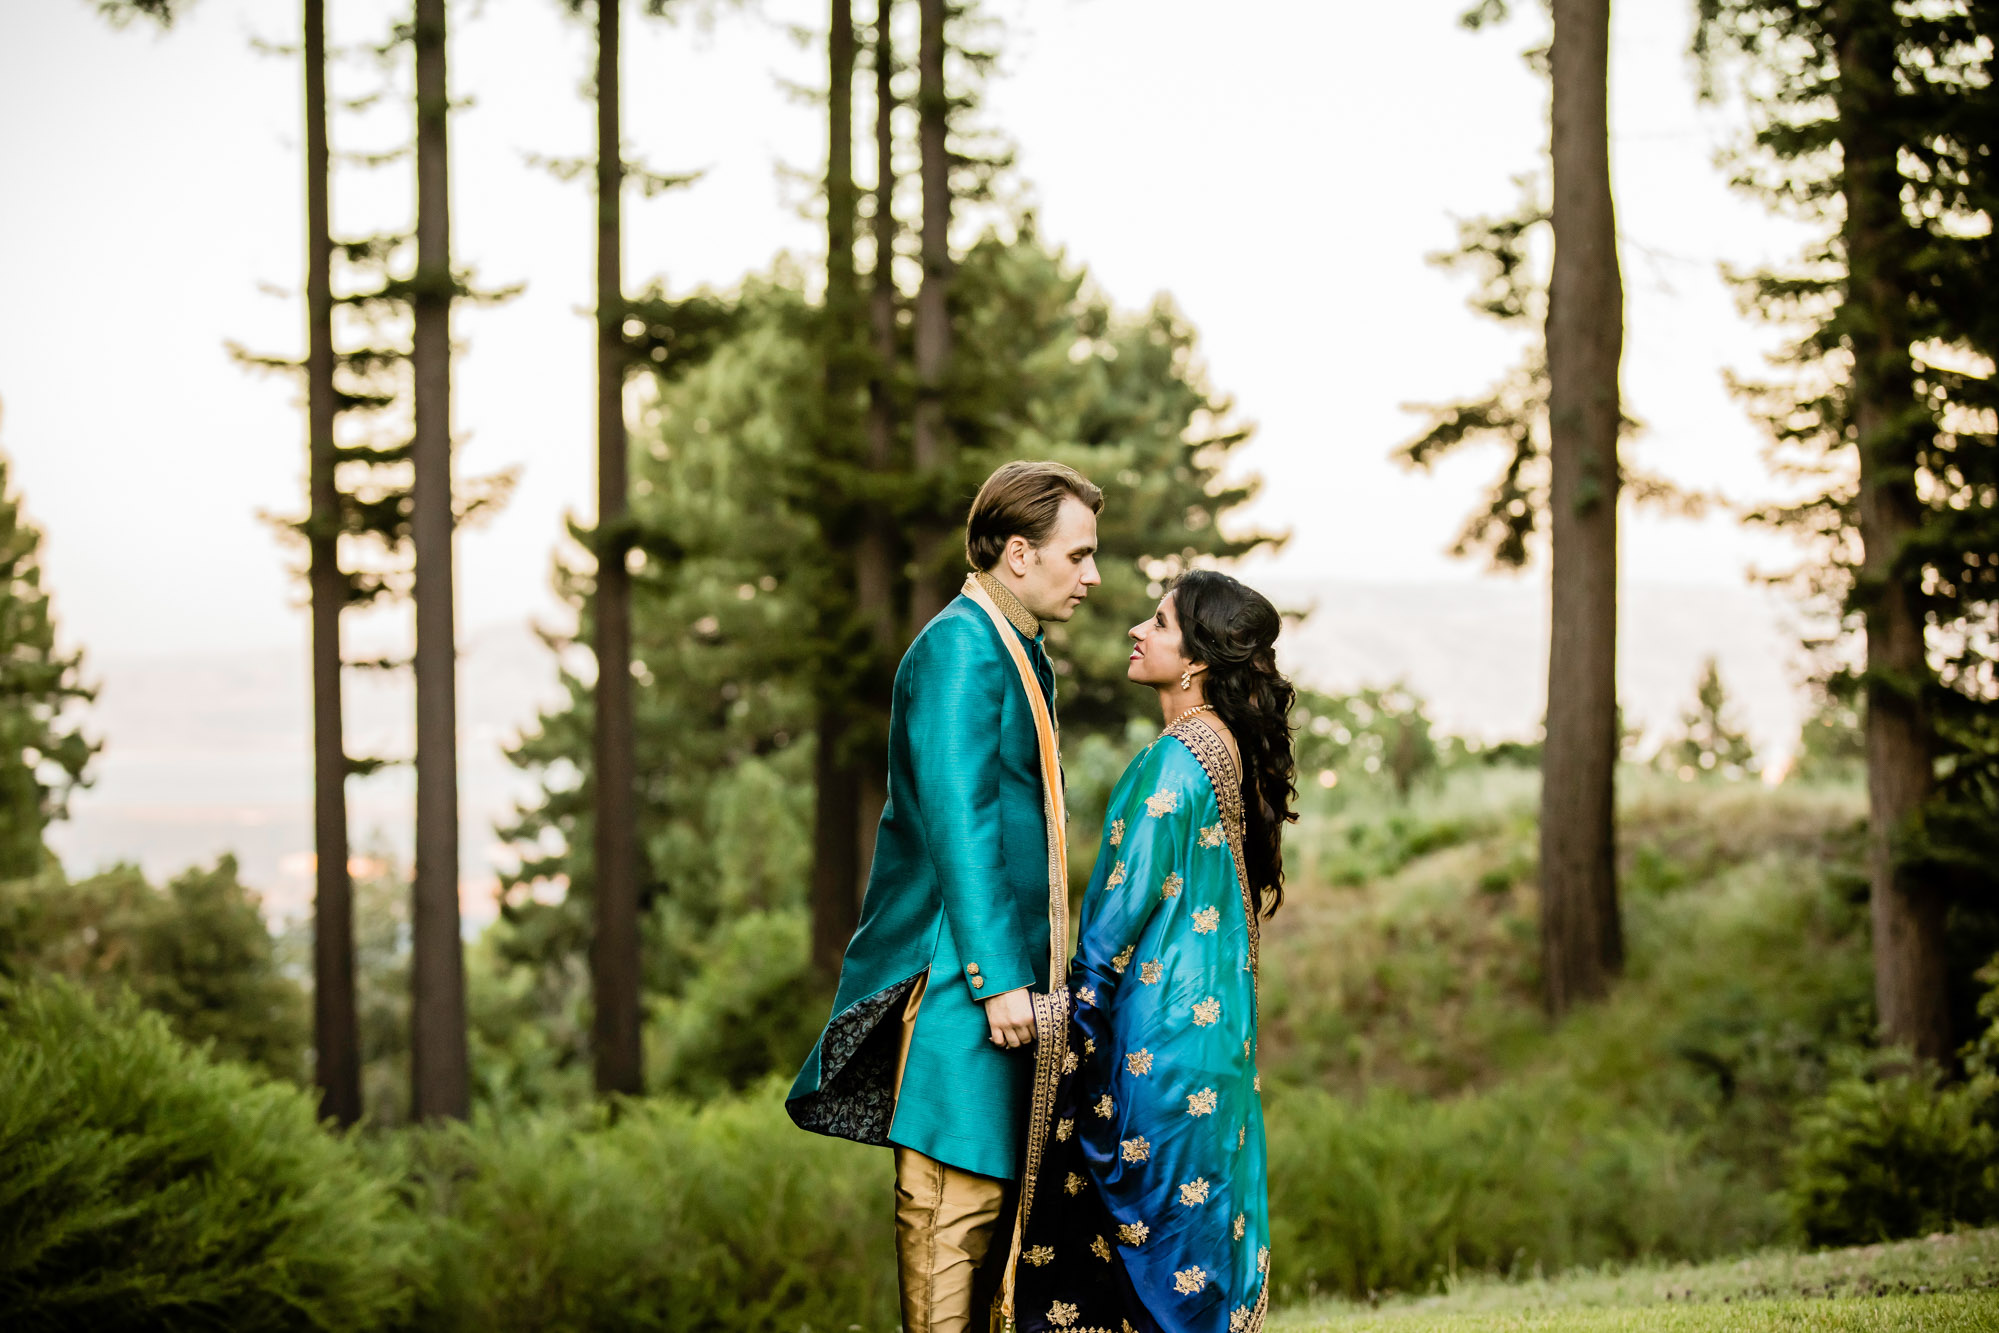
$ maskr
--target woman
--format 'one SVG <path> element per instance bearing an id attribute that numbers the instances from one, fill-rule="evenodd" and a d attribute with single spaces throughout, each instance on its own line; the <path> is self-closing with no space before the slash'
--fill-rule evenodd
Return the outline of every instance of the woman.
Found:
<path id="1" fill-rule="evenodd" d="M 1030 1148 L 1011 1277 L 1010 1313 L 1030 1333 L 1242 1333 L 1260 1329 L 1267 1301 L 1268 1247 L 1264 1139 L 1255 1068 L 1258 915 L 1282 897 L 1281 833 L 1296 795 L 1288 718 L 1294 695 L 1272 655 L 1281 620 L 1269 601 L 1226 574 L 1193 570 L 1174 583 L 1150 620 L 1132 628 L 1128 678 L 1157 690 L 1166 728 L 1127 768 L 1110 799 L 1099 860 L 1082 905 L 1079 945 L 1069 976 L 1072 1012 L 1054 1104 L 1034 1116 L 1047 1130 Z"/>

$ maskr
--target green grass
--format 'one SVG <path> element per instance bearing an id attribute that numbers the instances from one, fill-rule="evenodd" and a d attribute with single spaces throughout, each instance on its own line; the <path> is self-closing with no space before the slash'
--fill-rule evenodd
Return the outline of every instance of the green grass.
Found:
<path id="1" fill-rule="evenodd" d="M 1736 1330 L 1845 1329 L 1864 1330 L 1991 1329 L 1999 1326 L 1999 1228 L 1892 1244 L 1806 1254 L 1773 1252 L 1703 1265 L 1639 1265 L 1516 1281 L 1480 1276 L 1447 1280 L 1438 1294 L 1365 1303 L 1326 1300 L 1274 1313 L 1270 1327 L 1295 1333 L 1418 1329 L 1474 1333 L 1490 1330 Z"/>
<path id="2" fill-rule="evenodd" d="M 1580 1311 L 1428 1316 L 1409 1314 L 1362 1315 L 1310 1327 L 1335 1328 L 1344 1333 L 1420 1329 L 1428 1333 L 1500 1333 L 1513 1330 L 1535 1333 L 1815 1333 L 1985 1333 L 1999 1326 L 1999 1295 L 1985 1294 L 1873 1298 L 1799 1299 L 1713 1306 L 1634 1310 L 1600 1308 Z M 1307 1325 L 1284 1324 L 1280 1327 L 1303 1328 Z"/>

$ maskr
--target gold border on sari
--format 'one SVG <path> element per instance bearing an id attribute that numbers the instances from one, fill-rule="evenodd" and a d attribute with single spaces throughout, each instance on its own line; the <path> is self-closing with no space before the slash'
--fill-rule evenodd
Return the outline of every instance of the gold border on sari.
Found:
<path id="1" fill-rule="evenodd" d="M 1165 732 L 1185 744 L 1209 777 L 1216 796 L 1225 836 L 1231 849 L 1248 933 L 1249 956 L 1253 978 L 1259 970 L 1260 916 L 1256 893 L 1248 883 L 1244 851 L 1245 815 L 1239 772 L 1225 742 L 1215 730 L 1194 718 L 1183 718 Z"/>

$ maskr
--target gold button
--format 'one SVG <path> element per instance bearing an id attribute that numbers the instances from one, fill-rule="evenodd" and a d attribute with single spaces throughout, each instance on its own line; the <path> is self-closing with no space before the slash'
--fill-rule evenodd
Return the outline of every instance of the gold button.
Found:
<path id="1" fill-rule="evenodd" d="M 980 971 L 979 966 L 975 963 L 969 963 L 966 968 L 968 974 L 976 976 Z"/>
<path id="2" fill-rule="evenodd" d="M 982 989 L 985 983 L 984 978 L 979 976 L 972 976 L 971 983 L 974 989 Z"/>

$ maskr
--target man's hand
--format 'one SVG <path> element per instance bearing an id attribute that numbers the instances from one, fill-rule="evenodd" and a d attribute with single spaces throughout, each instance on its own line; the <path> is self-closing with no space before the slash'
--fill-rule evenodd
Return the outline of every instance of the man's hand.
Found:
<path id="1" fill-rule="evenodd" d="M 1034 1041 L 1036 1033 L 1033 1007 L 1027 988 L 1022 987 L 998 995 L 984 1002 L 992 1043 L 1010 1049 L 1026 1046 Z"/>

